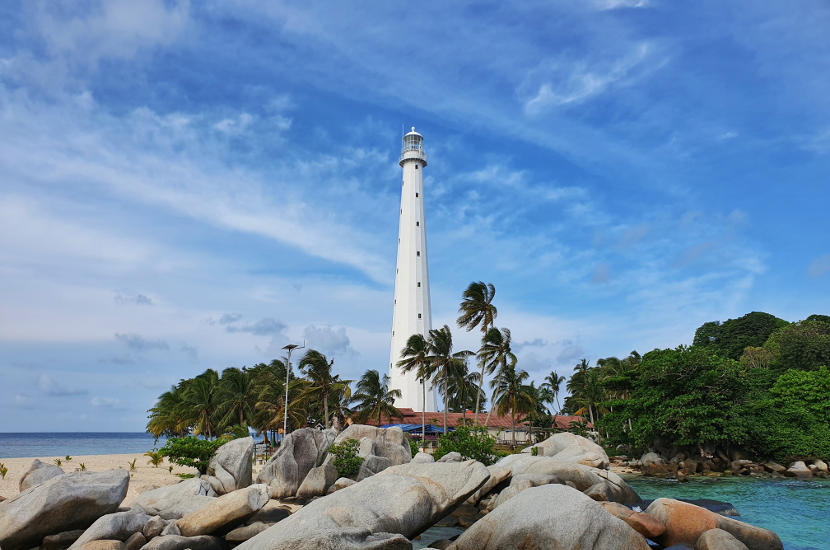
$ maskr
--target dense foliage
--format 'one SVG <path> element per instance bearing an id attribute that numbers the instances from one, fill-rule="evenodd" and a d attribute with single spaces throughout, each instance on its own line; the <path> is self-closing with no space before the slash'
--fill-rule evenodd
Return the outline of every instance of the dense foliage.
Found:
<path id="1" fill-rule="evenodd" d="M 802 321 L 789 323 L 766 313 L 754 312 L 737 319 L 706 323 L 696 330 L 692 346 L 650 351 L 641 357 L 635 351 L 625 359 L 611 357 L 598 360 L 595 367 L 582 360 L 566 384 L 571 394 L 565 401 L 565 411 L 587 415 L 595 425 L 595 434 L 609 446 L 624 444 L 636 451 L 655 450 L 685 450 L 693 454 L 710 455 L 738 450 L 748 451 L 757 458 L 771 458 L 783 461 L 799 458 L 830 458 L 830 377 L 826 367 L 830 361 L 830 316 L 814 315 Z"/>
<path id="2" fill-rule="evenodd" d="M 335 457 L 332 463 L 337 470 L 340 477 L 350 477 L 358 473 L 363 460 L 358 454 L 359 442 L 354 439 L 348 439 L 340 443 L 331 445 L 328 450 L 329 454 Z"/>
<path id="3" fill-rule="evenodd" d="M 206 473 L 210 460 L 218 448 L 228 441 L 224 438 L 220 438 L 215 440 L 207 440 L 194 437 L 189 437 L 179 438 L 173 437 L 167 440 L 166 445 L 158 451 L 162 456 L 166 456 L 172 462 L 182 466 L 195 467 L 201 475 Z"/>
<path id="4" fill-rule="evenodd" d="M 455 431 L 440 435 L 438 441 L 438 446 L 433 456 L 437 460 L 451 452 L 458 452 L 466 459 L 476 460 L 486 465 L 493 464 L 495 456 L 494 447 L 495 441 L 488 433 L 484 427 L 474 426 L 459 426 Z"/>

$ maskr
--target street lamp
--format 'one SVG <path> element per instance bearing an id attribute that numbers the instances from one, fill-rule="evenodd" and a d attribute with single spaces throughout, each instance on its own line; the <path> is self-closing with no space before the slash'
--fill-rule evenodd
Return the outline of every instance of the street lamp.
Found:
<path id="1" fill-rule="evenodd" d="M 291 369 L 291 354 L 294 349 L 301 349 L 305 348 L 305 341 L 302 347 L 294 344 L 285 345 L 282 349 L 287 351 L 286 379 L 285 386 L 285 402 L 284 421 L 283 438 L 285 438 L 287 434 L 288 403 L 288 394 L 289 376 Z"/>

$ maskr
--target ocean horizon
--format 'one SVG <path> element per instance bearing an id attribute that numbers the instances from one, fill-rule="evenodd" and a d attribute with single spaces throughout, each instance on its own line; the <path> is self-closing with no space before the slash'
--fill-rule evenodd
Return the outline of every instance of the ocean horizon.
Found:
<path id="1" fill-rule="evenodd" d="M 0 432 L 0 458 L 45 457 L 55 457 L 92 455 L 141 453 L 163 446 L 166 441 L 165 437 L 156 438 L 147 432 Z"/>

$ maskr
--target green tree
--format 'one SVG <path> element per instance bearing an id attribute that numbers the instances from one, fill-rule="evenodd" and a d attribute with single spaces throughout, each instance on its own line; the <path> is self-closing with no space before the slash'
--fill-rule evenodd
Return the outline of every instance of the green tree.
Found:
<path id="1" fill-rule="evenodd" d="M 789 369 L 813 370 L 823 365 L 830 365 L 830 324 L 819 320 L 804 320 L 783 327 L 775 331 L 764 344 L 764 348 L 770 350 L 774 356 L 772 365 L 779 373 Z"/>
<path id="2" fill-rule="evenodd" d="M 220 402 L 216 412 L 222 417 L 219 422 L 222 428 L 236 424 L 247 426 L 254 417 L 254 405 L 256 401 L 253 379 L 250 373 L 245 369 L 231 367 L 223 370 L 219 385 L 219 398 Z"/>
<path id="3" fill-rule="evenodd" d="M 549 393 L 545 395 L 545 401 L 553 405 L 553 399 L 556 399 L 557 411 L 561 411 L 561 406 L 559 402 L 559 396 L 562 384 L 567 380 L 564 376 L 560 376 L 556 371 L 551 371 L 544 379 L 541 388 Z"/>
<path id="4" fill-rule="evenodd" d="M 414 334 L 408 338 L 405 348 L 401 352 L 401 360 L 397 363 L 403 372 L 408 372 L 413 371 L 422 384 L 423 399 L 422 412 L 422 445 L 425 441 L 425 426 L 426 390 L 427 382 L 431 379 L 434 374 L 434 366 L 429 356 L 429 346 L 427 341 L 422 334 Z"/>
<path id="5" fill-rule="evenodd" d="M 163 435 L 170 436 L 183 436 L 189 431 L 189 425 L 185 411 L 184 396 L 186 385 L 184 379 L 176 385 L 160 395 L 155 405 L 149 410 L 147 431 L 157 438 Z"/>
<path id="6" fill-rule="evenodd" d="M 736 319 L 730 319 L 722 323 L 716 321 L 706 323 L 697 329 L 693 342 L 694 346 L 706 347 L 723 356 L 736 360 L 740 358 L 747 346 L 761 347 L 773 332 L 787 325 L 787 322 L 770 314 L 762 312 L 752 312 Z"/>
<path id="7" fill-rule="evenodd" d="M 498 313 L 496 306 L 492 304 L 495 294 L 495 288 L 493 284 L 486 284 L 480 281 L 470 283 L 463 293 L 462 300 L 459 307 L 459 316 L 457 320 L 458 326 L 465 328 L 468 332 L 479 326 L 483 336 L 493 327 Z M 484 394 L 485 366 L 482 362 L 480 378 L 480 391 L 477 395 L 477 400 L 475 408 L 475 422 L 478 423 L 478 416 L 480 408 L 480 399 Z"/>
<path id="8" fill-rule="evenodd" d="M 373 417 L 380 427 L 382 417 L 402 417 L 401 413 L 394 405 L 395 399 L 401 397 L 401 391 L 397 389 L 389 389 L 389 375 L 381 376 L 377 370 L 371 369 L 366 371 L 357 383 L 356 391 L 352 397 L 353 401 L 357 402 L 357 417 L 360 422 L 364 422 Z"/>
<path id="9" fill-rule="evenodd" d="M 220 402 L 219 377 L 217 371 L 209 369 L 195 378 L 188 384 L 184 397 L 184 404 L 187 411 L 187 417 L 190 421 L 195 435 L 205 435 L 209 440 L 217 433 L 216 415 Z"/>
<path id="10" fill-rule="evenodd" d="M 509 413 L 511 418 L 511 427 L 512 445 L 515 446 L 515 427 L 517 414 L 527 414 L 537 407 L 534 398 L 528 387 L 524 384 L 529 377 L 528 373 L 522 369 L 517 370 L 514 363 L 504 365 L 498 372 L 496 376 L 491 382 L 493 389 L 493 403 L 501 417 Z"/>
<path id="11" fill-rule="evenodd" d="M 350 381 L 340 380 L 338 375 L 333 374 L 332 369 L 334 361 L 327 359 L 325 355 L 316 350 L 309 349 L 299 363 L 299 368 L 307 378 L 307 382 L 304 386 L 301 394 L 303 398 L 315 400 L 323 405 L 324 427 L 329 428 L 329 400 L 332 395 L 341 395 L 347 398 L 351 395 Z"/>
<path id="12" fill-rule="evenodd" d="M 473 410 L 477 403 L 481 404 L 484 398 L 481 394 L 480 383 L 480 375 L 476 372 L 470 372 L 465 358 L 473 353 L 468 351 L 457 353 L 463 357 L 454 357 L 449 370 L 449 376 L 446 381 L 439 379 L 438 383 L 439 391 L 448 395 L 448 407 L 450 411 L 462 412 L 465 422 L 467 409 Z"/>
<path id="13" fill-rule="evenodd" d="M 451 331 L 446 324 L 442 328 L 430 330 L 428 340 L 429 360 L 432 364 L 433 375 L 443 389 L 443 432 L 447 433 L 447 412 L 448 408 L 449 394 L 446 390 L 449 386 L 449 382 L 453 368 L 458 366 L 456 361 L 463 360 L 470 352 L 464 351 L 453 353 L 453 343 Z"/>
<path id="14" fill-rule="evenodd" d="M 488 466 L 494 462 L 495 454 L 494 448 L 495 440 L 488 433 L 486 428 L 479 426 L 473 426 L 459 425 L 455 431 L 440 435 L 438 439 L 438 446 L 433 456 L 437 460 L 450 452 L 458 452 L 464 458 L 478 461 Z"/>
<path id="15" fill-rule="evenodd" d="M 481 346 L 478 353 L 478 357 L 482 367 L 482 371 L 491 374 L 495 372 L 514 367 L 516 363 L 517 359 L 511 348 L 512 339 L 510 330 L 506 328 L 498 329 L 494 327 L 490 329 L 484 334 Z M 495 405 L 495 394 L 491 400 L 491 405 L 485 422 L 485 426 L 488 424 Z M 492 381 L 491 382 L 491 387 L 495 387 Z"/>
<path id="16" fill-rule="evenodd" d="M 171 462 L 183 466 L 194 467 L 198 470 L 200 475 L 204 475 L 207 471 L 210 460 L 218 448 L 226 442 L 224 439 L 208 440 L 204 440 L 193 437 L 177 438 L 174 437 L 167 440 L 166 445 L 159 450 L 162 455 L 168 457 Z"/>

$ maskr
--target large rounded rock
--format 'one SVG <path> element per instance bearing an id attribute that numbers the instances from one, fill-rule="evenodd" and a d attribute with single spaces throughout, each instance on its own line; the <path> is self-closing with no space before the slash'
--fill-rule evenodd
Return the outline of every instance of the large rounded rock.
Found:
<path id="1" fill-rule="evenodd" d="M 69 473 L 52 478 L 41 484 L 33 487 L 13 498 L 0 503 L 0 548 L 28 548 L 39 545 L 45 536 L 75 529 L 86 528 L 100 516 L 116 511 L 126 495 L 129 482 L 129 473 L 125 470 L 112 470 L 104 472 L 85 472 Z"/>
<path id="2" fill-rule="evenodd" d="M 599 504 L 572 488 L 562 485 L 547 485 L 527 489 L 475 523 L 450 546 L 449 550 L 502 550 L 536 548 L 554 548 L 558 550 L 648 550 L 649 546 L 643 537 L 622 521 L 604 512 Z"/>
<path id="3" fill-rule="evenodd" d="M 538 456 L 552 457 L 565 462 L 570 462 L 603 469 L 607 469 L 610 463 L 609 458 L 602 447 L 589 439 L 568 432 L 556 433 L 549 438 L 528 448 L 523 449 L 523 453 L 532 453 L 532 448 L 537 448 Z"/>
<path id="4" fill-rule="evenodd" d="M 499 485 L 511 478 L 512 473 L 509 469 L 496 465 L 487 466 L 490 476 L 483 486 L 467 500 L 469 503 L 475 505 L 494 490 Z"/>
<path id="5" fill-rule="evenodd" d="M 297 497 L 305 499 L 326 494 L 328 489 L 338 478 L 338 472 L 335 466 L 330 463 L 326 463 L 311 470 L 305 478 L 297 491 Z"/>
<path id="6" fill-rule="evenodd" d="M 35 459 L 21 478 L 19 485 L 19 490 L 21 493 L 32 487 L 40 484 L 54 477 L 63 475 L 64 471 L 59 467 L 53 464 L 45 463 L 37 459 Z"/>
<path id="7" fill-rule="evenodd" d="M 272 498 L 281 498 L 295 496 L 299 487 L 312 468 L 321 465 L 326 453 L 336 436 L 336 431 L 330 429 L 321 431 L 311 428 L 302 428 L 291 433 L 284 438 L 278 450 L 264 466 L 256 478 L 257 484 L 267 484 Z"/>
<path id="8" fill-rule="evenodd" d="M 176 523 L 182 535 L 186 537 L 211 534 L 226 525 L 237 520 L 251 516 L 268 503 L 269 499 L 268 490 L 264 484 L 258 484 L 215 498 L 212 502 L 195 512 L 182 517 Z"/>
<path id="9" fill-rule="evenodd" d="M 87 543 L 98 540 L 125 540 L 133 534 L 141 531 L 146 524 L 152 517 L 138 510 L 123 511 L 105 515 L 99 518 L 70 546 L 70 550 L 80 549 Z"/>
<path id="10" fill-rule="evenodd" d="M 221 538 L 203 535 L 203 536 L 186 537 L 177 535 L 164 535 L 150 540 L 141 550 L 225 550 L 226 546 L 223 542 Z"/>
<path id="11" fill-rule="evenodd" d="M 630 505 L 640 502 L 640 497 L 621 477 L 610 471 L 591 467 L 580 464 L 563 462 L 551 457 L 534 456 L 522 453 L 504 457 L 493 466 L 510 470 L 513 477 L 522 474 L 537 474 L 553 476 L 550 483 L 569 484 L 581 491 L 586 491 L 592 488 L 595 492 L 602 488 L 602 492 L 607 500 Z"/>
<path id="12" fill-rule="evenodd" d="M 659 520 L 653 516 L 642 512 L 637 512 L 621 504 L 614 502 L 602 502 L 600 503 L 607 512 L 625 522 L 635 530 L 646 538 L 654 540 L 665 532 L 666 526 Z"/>
<path id="13" fill-rule="evenodd" d="M 185 515 L 195 512 L 211 502 L 216 495 L 208 481 L 195 478 L 191 478 L 172 485 L 141 493 L 132 503 L 138 505 L 149 514 L 160 516 L 164 519 L 178 519 Z"/>
<path id="14" fill-rule="evenodd" d="M 337 436 L 334 443 L 340 443 L 349 439 L 354 439 L 360 442 L 359 455 L 365 458 L 374 455 L 388 459 L 388 462 L 381 461 L 389 466 L 394 466 L 409 463 L 412 458 L 409 442 L 403 431 L 398 427 L 382 428 L 359 424 L 353 424 Z M 365 440 L 371 440 L 371 446 L 367 444 Z"/>
<path id="15" fill-rule="evenodd" d="M 665 546 L 670 546 L 676 544 L 685 544 L 689 546 L 694 546 L 701 535 L 710 529 L 723 529 L 739 540 L 751 550 L 782 550 L 783 546 L 780 539 L 774 532 L 729 518 L 692 504 L 672 499 L 661 498 L 656 500 L 646 509 L 646 513 L 653 516 L 666 525 L 666 531 L 656 540 Z"/>
<path id="16" fill-rule="evenodd" d="M 219 448 L 211 459 L 207 471 L 207 477 L 216 479 L 210 484 L 218 494 L 223 494 L 247 487 L 252 484 L 252 460 L 254 448 L 254 441 L 252 437 L 233 439 Z"/>
<path id="17" fill-rule="evenodd" d="M 703 533 L 696 542 L 695 546 L 695 550 L 748 550 L 747 546 L 745 545 L 729 533 L 721 529 L 713 529 Z"/>
<path id="18" fill-rule="evenodd" d="M 315 548 L 321 533 L 333 532 L 335 540 L 344 529 L 356 528 L 378 536 L 382 533 L 395 533 L 411 538 L 423 531 L 476 491 L 488 478 L 488 470 L 475 460 L 460 463 L 408 464 L 391 467 L 365 480 L 313 501 L 289 517 L 239 546 L 239 550 L 273 550 L 279 548 Z M 391 540 L 397 545 L 403 544 L 399 536 Z"/>
<path id="19" fill-rule="evenodd" d="M 791 464 L 789 468 L 785 471 L 785 475 L 796 477 L 812 477 L 813 473 L 811 471 L 806 465 L 804 461 L 796 461 Z"/>

